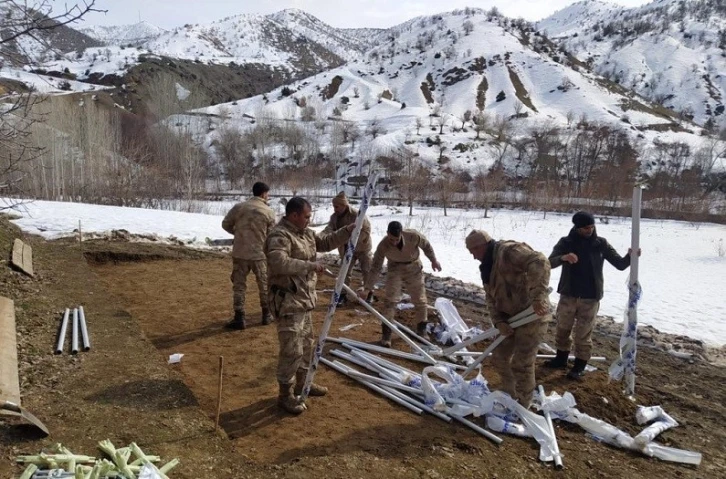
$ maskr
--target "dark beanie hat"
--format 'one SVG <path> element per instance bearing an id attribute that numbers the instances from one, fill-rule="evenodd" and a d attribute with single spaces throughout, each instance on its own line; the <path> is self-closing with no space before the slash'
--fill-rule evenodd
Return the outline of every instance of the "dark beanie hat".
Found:
<path id="1" fill-rule="evenodd" d="M 595 224 L 595 220 L 593 215 L 587 212 L 583 211 L 579 211 L 573 215 L 572 221 L 573 221 L 575 228 L 581 228 Z"/>

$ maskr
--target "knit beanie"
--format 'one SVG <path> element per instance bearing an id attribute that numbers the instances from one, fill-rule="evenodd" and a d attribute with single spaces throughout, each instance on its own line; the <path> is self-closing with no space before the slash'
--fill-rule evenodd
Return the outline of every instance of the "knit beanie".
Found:
<path id="1" fill-rule="evenodd" d="M 338 195 L 333 198 L 332 201 L 333 206 L 347 206 L 348 204 L 348 200 L 344 192 L 341 191 Z"/>
<path id="2" fill-rule="evenodd" d="M 595 220 L 593 215 L 587 212 L 583 211 L 579 211 L 573 215 L 572 220 L 575 228 L 581 228 L 596 224 L 595 223 Z"/>
<path id="3" fill-rule="evenodd" d="M 486 232 L 482 230 L 472 230 L 468 235 L 465 240 L 466 247 L 469 249 L 485 244 L 489 243 L 492 239 L 490 235 Z"/>

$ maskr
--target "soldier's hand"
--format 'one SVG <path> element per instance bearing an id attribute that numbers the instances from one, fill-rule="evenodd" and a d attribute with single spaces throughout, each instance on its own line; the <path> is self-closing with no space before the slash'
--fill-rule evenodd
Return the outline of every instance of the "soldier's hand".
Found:
<path id="1" fill-rule="evenodd" d="M 366 289 L 362 289 L 357 292 L 358 296 L 362 299 L 366 300 L 370 291 L 371 290 Z"/>
<path id="2" fill-rule="evenodd" d="M 442 269 L 440 263 L 437 261 L 433 261 L 432 264 L 432 269 L 435 271 L 441 271 Z"/>
<path id="3" fill-rule="evenodd" d="M 499 331 L 502 336 L 508 336 L 514 333 L 514 329 L 505 321 L 501 321 L 495 325 L 496 327 Z"/>
<path id="4" fill-rule="evenodd" d="M 313 265 L 314 268 L 312 269 L 318 273 L 324 273 L 326 269 L 326 267 L 324 263 L 320 262 L 314 262 Z"/>
<path id="5" fill-rule="evenodd" d="M 549 306 L 547 303 L 543 302 L 535 302 L 532 306 L 535 313 L 539 316 L 544 316 L 548 314 L 549 314 L 550 310 Z"/>
<path id="6" fill-rule="evenodd" d="M 629 248 L 628 251 L 628 255 L 632 255 L 632 248 Z M 638 252 L 638 257 L 640 257 L 642 252 L 642 251 L 639 247 Z"/>
<path id="7" fill-rule="evenodd" d="M 352 223 L 344 227 L 346 228 L 348 232 L 352 233 L 355 228 L 356 224 L 354 223 Z"/>
<path id="8" fill-rule="evenodd" d="M 569 253 L 567 254 L 566 254 L 561 257 L 562 261 L 572 264 L 574 264 L 578 262 L 578 256 L 574 253 Z"/>

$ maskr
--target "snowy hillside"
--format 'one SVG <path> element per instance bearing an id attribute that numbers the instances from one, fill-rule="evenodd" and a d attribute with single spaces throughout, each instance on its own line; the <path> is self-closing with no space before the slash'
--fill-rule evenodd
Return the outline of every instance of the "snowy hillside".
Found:
<path id="1" fill-rule="evenodd" d="M 719 0 L 659 0 L 641 7 L 627 9 L 597 1 L 578 2 L 558 12 L 537 24 L 537 28 L 559 43 L 580 60 L 591 65 L 595 72 L 656 102 L 680 112 L 683 117 L 692 118 L 699 124 L 724 126 L 724 94 L 726 90 L 726 53 L 726 6 Z"/>
<path id="2" fill-rule="evenodd" d="M 538 53 L 530 45 L 538 39 L 534 35 L 523 38 L 507 19 L 492 18 L 480 10 L 468 10 L 415 19 L 388 31 L 392 40 L 372 49 L 363 57 L 342 66 L 259 96 L 202 110 L 217 116 L 215 128 L 200 127 L 201 141 L 211 149 L 224 127 L 244 129 L 252 126 L 249 118 L 287 120 L 308 118 L 309 135 L 320 139 L 326 154 L 334 148 L 333 131 L 313 124 L 313 120 L 334 119 L 356 123 L 359 131 L 370 137 L 352 156 L 365 156 L 361 148 L 384 152 L 407 144 L 432 166 L 447 164 L 447 168 L 465 168 L 473 173 L 504 157 L 500 143 L 473 141 L 480 137 L 496 137 L 495 129 L 499 128 L 514 136 L 527 134 L 533 128 L 558 126 L 564 128 L 583 120 L 625 130 L 634 138 L 650 142 L 656 139 L 697 144 L 701 141 L 688 123 L 680 124 L 643 100 L 613 91 L 597 77 L 555 61 L 549 53 Z M 479 109 L 487 119 L 476 123 Z M 285 152 L 273 152 L 274 156 L 286 156 Z M 200 117 L 193 116 L 189 120 L 196 123 Z"/>
<path id="3" fill-rule="evenodd" d="M 105 44 L 114 45 L 135 45 L 152 39 L 166 32 L 166 30 L 144 21 L 131 25 L 113 26 L 94 26 L 78 29 L 83 33 Z"/>

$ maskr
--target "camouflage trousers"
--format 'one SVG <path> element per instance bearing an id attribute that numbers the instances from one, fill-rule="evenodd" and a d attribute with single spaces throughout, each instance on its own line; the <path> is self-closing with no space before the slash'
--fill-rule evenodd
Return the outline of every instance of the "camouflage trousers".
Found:
<path id="1" fill-rule="evenodd" d="M 556 329 L 556 349 L 570 352 L 572 341 L 571 335 L 574 337 L 574 353 L 575 357 L 586 361 L 590 359 L 592 350 L 592 333 L 594 328 L 596 315 L 599 310 L 599 301 L 594 299 L 584 299 L 561 295 L 557 308 L 556 315 L 557 324 Z"/>
<path id="2" fill-rule="evenodd" d="M 356 261 L 358 261 L 361 272 L 362 278 L 361 283 L 361 287 L 364 283 L 370 271 L 371 267 L 372 259 L 372 255 L 370 251 L 367 252 L 355 252 L 351 260 L 351 263 L 346 276 L 345 281 L 351 288 L 356 289 L 351 286 L 349 282 L 351 274 L 355 265 Z M 341 256 L 341 262 L 343 257 Z"/>
<path id="3" fill-rule="evenodd" d="M 415 318 L 417 323 L 423 322 L 427 322 L 427 299 L 424 281 L 423 266 L 419 260 L 411 263 L 393 263 L 389 262 L 388 267 L 385 284 L 385 294 L 382 309 L 384 316 L 391 321 L 395 318 L 396 306 L 401 297 L 402 288 L 405 288 L 407 292 L 411 297 L 411 302 L 415 308 Z"/>
<path id="4" fill-rule="evenodd" d="M 312 310 L 307 312 L 281 316 L 277 320 L 277 328 L 279 343 L 279 350 L 277 374 L 277 381 L 282 384 L 294 384 L 297 371 L 301 371 L 306 375 L 311 361 L 314 341 L 312 327 Z"/>
<path id="5" fill-rule="evenodd" d="M 268 305 L 267 278 L 267 265 L 266 260 L 244 260 L 233 257 L 233 268 L 231 276 L 231 280 L 233 284 L 233 303 L 234 311 L 239 311 L 244 312 L 247 286 L 247 278 L 250 272 L 254 273 L 257 282 L 260 306 L 265 310 Z"/>
<path id="6" fill-rule="evenodd" d="M 528 407 L 532 399 L 532 393 L 536 387 L 535 372 L 535 362 L 538 348 L 543 336 L 548 318 L 546 317 L 514 329 L 514 333 L 504 339 L 502 343 L 494 349 L 492 354 L 493 364 L 501 379 L 501 390 L 507 393 L 522 405 Z"/>

